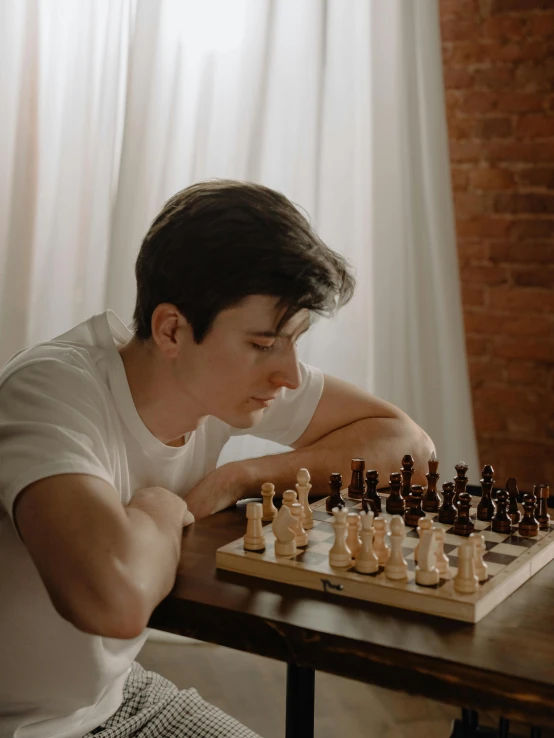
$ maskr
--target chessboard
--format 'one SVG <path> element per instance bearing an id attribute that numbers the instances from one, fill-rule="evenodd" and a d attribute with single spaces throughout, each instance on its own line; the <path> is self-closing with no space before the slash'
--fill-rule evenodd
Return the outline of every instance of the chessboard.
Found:
<path id="1" fill-rule="evenodd" d="M 401 581 L 390 580 L 385 576 L 383 566 L 375 574 L 361 574 L 355 571 L 353 564 L 346 568 L 330 567 L 329 552 L 334 540 L 333 515 L 327 512 L 325 498 L 311 504 L 314 526 L 308 532 L 308 546 L 289 557 L 276 557 L 274 550 L 275 539 L 271 523 L 264 526 L 265 550 L 259 552 L 245 551 L 243 537 L 217 550 L 216 558 L 217 568 L 256 577 L 343 596 L 467 622 L 478 622 L 544 566 L 554 559 L 554 525 L 550 525 L 548 530 L 540 530 L 536 537 L 523 537 L 516 531 L 506 534 L 492 532 L 491 523 L 476 519 L 476 508 L 480 498 L 472 496 L 470 515 L 475 525 L 475 531 L 484 534 L 486 550 L 483 559 L 487 566 L 488 579 L 479 584 L 478 591 L 473 594 L 462 594 L 454 589 L 453 578 L 457 574 L 458 550 L 465 538 L 454 534 L 453 526 L 439 523 L 436 514 L 425 513 L 437 525 L 445 530 L 444 552 L 449 558 L 449 578 L 441 578 L 437 585 L 421 586 L 415 583 L 415 569 L 414 550 L 420 537 L 414 528 L 406 528 L 402 551 L 408 565 L 408 578 Z M 345 502 L 350 511 L 361 512 L 361 502 L 345 497 Z M 388 520 L 392 517 L 384 512 L 387 495 L 382 494 L 383 510 L 381 516 Z"/>

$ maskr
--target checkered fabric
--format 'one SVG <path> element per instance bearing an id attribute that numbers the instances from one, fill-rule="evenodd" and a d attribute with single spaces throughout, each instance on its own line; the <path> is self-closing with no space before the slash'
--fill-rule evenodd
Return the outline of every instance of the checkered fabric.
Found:
<path id="1" fill-rule="evenodd" d="M 204 701 L 195 689 L 179 690 L 173 683 L 154 672 L 148 671 L 134 661 L 124 687 L 123 702 L 119 709 L 103 724 L 87 734 L 83 738 L 98 736 L 102 738 L 261 738 L 258 735 L 219 709 Z"/>

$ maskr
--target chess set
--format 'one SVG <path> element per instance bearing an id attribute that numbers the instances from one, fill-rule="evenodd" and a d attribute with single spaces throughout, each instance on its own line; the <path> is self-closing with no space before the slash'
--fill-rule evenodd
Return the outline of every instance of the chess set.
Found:
<path id="1" fill-rule="evenodd" d="M 428 462 L 427 487 L 410 484 L 415 465 L 410 455 L 404 456 L 400 472 L 391 474 L 387 491 L 377 491 L 379 480 L 376 470 L 365 471 L 364 459 L 353 459 L 351 484 L 344 490 L 341 473 L 330 475 L 330 497 L 309 504 L 310 476 L 306 468 L 299 471 L 295 490 L 285 490 L 279 510 L 273 505 L 274 485 L 266 482 L 261 489 L 263 502 L 248 502 L 246 535 L 217 550 L 216 561 L 218 568 L 311 589 L 468 622 L 477 622 L 554 558 L 554 527 L 548 513 L 549 486 L 536 484 L 532 493 L 520 493 L 515 478 L 508 479 L 504 489 L 494 489 L 493 468 L 487 464 L 482 470 L 481 495 L 472 496 L 467 490 L 467 465 L 460 461 L 455 479 L 442 485 L 442 494 L 438 492 L 438 461 L 434 455 Z"/>

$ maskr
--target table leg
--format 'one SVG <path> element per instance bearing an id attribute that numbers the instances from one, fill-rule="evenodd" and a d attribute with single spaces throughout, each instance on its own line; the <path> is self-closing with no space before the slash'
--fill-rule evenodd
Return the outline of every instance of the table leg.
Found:
<path id="1" fill-rule="evenodd" d="M 286 709 L 286 738 L 314 738 L 314 719 L 315 673 L 314 669 L 309 667 L 301 667 L 294 664 L 287 664 Z"/>

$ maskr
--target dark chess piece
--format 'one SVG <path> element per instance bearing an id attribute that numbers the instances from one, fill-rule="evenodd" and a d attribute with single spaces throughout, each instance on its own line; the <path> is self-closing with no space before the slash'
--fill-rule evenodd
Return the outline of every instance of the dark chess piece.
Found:
<path id="1" fill-rule="evenodd" d="M 348 490 L 348 496 L 353 499 L 360 500 L 362 499 L 364 492 L 364 483 L 363 474 L 365 467 L 365 461 L 361 458 L 353 458 L 351 461 L 351 468 L 352 472 L 351 481 Z"/>
<path id="2" fill-rule="evenodd" d="M 398 514 L 403 516 L 405 512 L 405 501 L 401 494 L 402 477 L 400 473 L 391 473 L 389 482 L 390 490 L 391 490 L 389 496 L 386 501 L 386 512 L 392 515 Z"/>
<path id="3" fill-rule="evenodd" d="M 426 512 L 438 512 L 441 503 L 441 499 L 440 495 L 437 491 L 437 484 L 440 477 L 438 473 L 438 460 L 433 452 L 431 457 L 428 462 L 429 472 L 425 475 L 428 481 L 428 485 L 423 500 L 422 509 Z"/>
<path id="4" fill-rule="evenodd" d="M 412 527 L 417 527 L 421 518 L 425 517 L 425 513 L 422 509 L 423 497 L 423 487 L 420 485 L 411 485 L 411 493 L 409 499 L 406 501 L 409 507 L 405 514 L 405 525 Z"/>
<path id="5" fill-rule="evenodd" d="M 401 491 L 402 497 L 406 500 L 410 497 L 411 491 L 411 481 L 414 471 L 414 459 L 410 454 L 406 454 L 402 460 L 402 467 L 400 471 L 402 478 L 402 487 Z"/>
<path id="6" fill-rule="evenodd" d="M 493 468 L 489 465 L 485 465 L 482 470 L 482 479 L 480 480 L 482 488 L 482 495 L 477 507 L 477 519 L 484 521 L 490 521 L 496 513 L 496 506 L 491 494 L 494 483 L 493 474 Z"/>
<path id="7" fill-rule="evenodd" d="M 517 480 L 514 478 L 507 478 L 505 488 L 509 495 L 509 503 L 508 514 L 514 526 L 519 524 L 521 517 L 521 513 L 518 505 L 519 491 L 517 485 Z"/>
<path id="8" fill-rule="evenodd" d="M 506 490 L 501 489 L 497 491 L 496 511 L 492 519 L 491 526 L 493 531 L 499 533 L 511 533 L 512 521 L 508 513 L 509 495 Z"/>
<path id="9" fill-rule="evenodd" d="M 443 503 L 439 508 L 438 515 L 438 522 L 445 524 L 454 524 L 458 514 L 457 508 L 453 504 L 454 493 L 454 482 L 446 482 L 442 485 Z"/>
<path id="10" fill-rule="evenodd" d="M 465 491 L 459 494 L 457 506 L 458 512 L 458 516 L 454 524 L 454 534 L 464 536 L 469 536 L 474 530 L 474 524 L 470 517 L 470 511 L 472 499 L 470 494 Z"/>
<path id="11" fill-rule="evenodd" d="M 549 530 L 550 526 L 550 516 L 548 513 L 549 486 L 545 484 L 539 484 L 534 486 L 534 493 L 537 498 L 537 503 L 535 515 L 536 519 L 538 520 L 540 529 Z"/>
<path id="12" fill-rule="evenodd" d="M 455 465 L 456 470 L 457 474 L 454 480 L 455 489 L 455 493 L 453 501 L 453 505 L 457 506 L 458 500 L 461 493 L 466 491 L 466 489 L 468 482 L 468 477 L 465 475 L 468 469 L 468 465 L 463 461 Z"/>
<path id="13" fill-rule="evenodd" d="M 538 535 L 539 529 L 539 521 L 535 518 L 536 498 L 533 493 L 527 493 L 524 495 L 523 502 L 524 514 L 519 524 L 518 531 L 520 536 L 529 537 L 534 537 Z"/>
<path id="14" fill-rule="evenodd" d="M 373 511 L 375 518 L 381 513 L 381 498 L 377 490 L 379 479 L 378 470 L 366 470 L 366 491 L 364 496 L 362 499 L 362 506 L 365 512 Z"/>
<path id="15" fill-rule="evenodd" d="M 326 500 L 326 511 L 331 513 L 334 507 L 341 509 L 345 506 L 345 501 L 341 494 L 342 484 L 342 473 L 331 473 L 329 485 L 331 493 Z"/>

